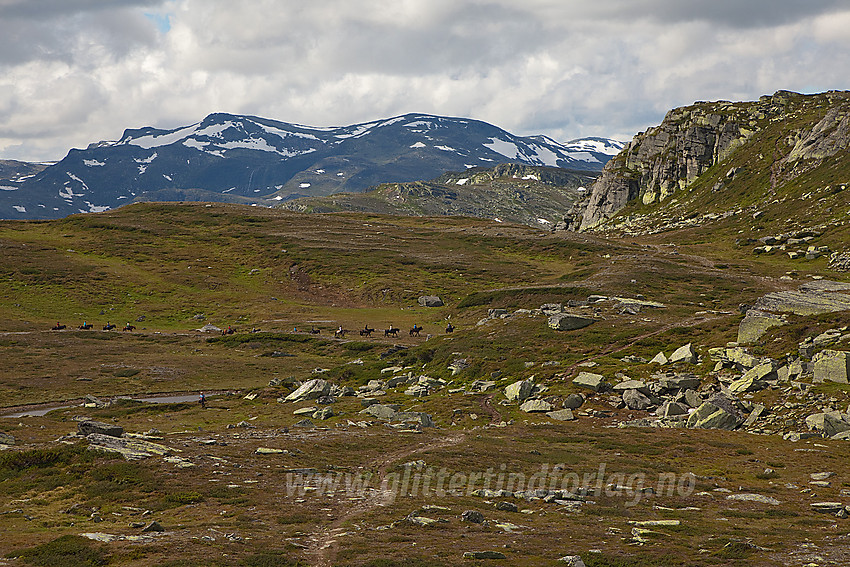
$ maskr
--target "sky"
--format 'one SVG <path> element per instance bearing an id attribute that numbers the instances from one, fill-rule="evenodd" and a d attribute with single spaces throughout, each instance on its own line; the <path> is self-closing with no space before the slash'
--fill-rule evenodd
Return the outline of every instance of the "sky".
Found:
<path id="1" fill-rule="evenodd" d="M 839 0 L 0 0 L 0 159 L 49 162 L 96 141 L 119 139 L 125 128 L 172 128 L 192 124 L 215 112 L 245 114 L 311 126 L 343 126 L 415 112 L 483 120 L 518 135 L 543 134 L 562 142 L 591 135 L 627 141 L 636 133 L 659 123 L 669 109 L 702 100 L 753 100 L 781 89 L 805 93 L 850 89 L 850 1 Z"/>

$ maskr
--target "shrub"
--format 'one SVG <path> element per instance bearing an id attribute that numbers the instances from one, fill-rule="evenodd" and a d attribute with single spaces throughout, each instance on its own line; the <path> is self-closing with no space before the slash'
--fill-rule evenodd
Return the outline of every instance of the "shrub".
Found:
<path id="1" fill-rule="evenodd" d="M 32 565 L 47 567 L 95 567 L 105 565 L 109 562 L 105 547 L 80 536 L 66 535 L 47 543 L 21 551 L 8 554 L 7 557 L 19 557 L 25 562 Z"/>

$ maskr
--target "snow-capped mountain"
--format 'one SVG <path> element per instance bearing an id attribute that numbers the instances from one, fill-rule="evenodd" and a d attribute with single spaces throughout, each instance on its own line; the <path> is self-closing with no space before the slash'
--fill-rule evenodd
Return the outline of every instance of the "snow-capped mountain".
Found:
<path id="1" fill-rule="evenodd" d="M 149 127 L 126 130 L 118 141 L 93 143 L 86 150 L 72 149 L 64 159 L 25 179 L 0 179 L 0 218 L 56 218 L 79 212 L 96 212 L 140 200 L 194 200 L 225 201 L 264 205 L 301 196 L 322 196 L 342 191 L 359 192 L 381 183 L 432 179 L 445 172 L 504 163 L 549 166 L 597 172 L 624 146 L 621 142 L 600 138 L 585 138 L 562 144 L 544 136 L 519 137 L 482 121 L 417 114 L 409 114 L 389 119 L 335 128 L 309 127 L 256 117 L 216 113 L 195 124 L 170 130 Z"/>

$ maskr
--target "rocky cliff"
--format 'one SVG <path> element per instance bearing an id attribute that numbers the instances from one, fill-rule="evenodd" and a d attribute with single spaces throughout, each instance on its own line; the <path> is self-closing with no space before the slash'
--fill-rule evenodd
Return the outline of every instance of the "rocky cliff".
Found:
<path id="1" fill-rule="evenodd" d="M 714 166 L 718 166 L 709 185 L 716 192 L 741 171 L 733 158 L 744 148 L 760 147 L 745 163 L 751 188 L 770 194 L 779 186 L 809 172 L 846 149 L 850 140 L 850 92 L 831 92 L 815 95 L 803 95 L 780 90 L 773 96 L 764 96 L 754 102 L 702 102 L 669 111 L 660 125 L 640 133 L 607 165 L 591 189 L 582 214 L 572 228 L 582 230 L 594 228 L 613 216 L 628 203 L 638 198 L 643 205 L 674 202 L 672 196 L 691 187 Z"/>

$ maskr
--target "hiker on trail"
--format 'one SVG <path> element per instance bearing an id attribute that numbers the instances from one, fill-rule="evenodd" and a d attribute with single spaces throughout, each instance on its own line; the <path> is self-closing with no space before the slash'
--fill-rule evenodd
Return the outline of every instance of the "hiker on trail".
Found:
<path id="1" fill-rule="evenodd" d="M 200 392 L 199 397 L 199 402 L 202 408 L 204 408 L 206 407 L 205 402 L 205 396 L 203 392 Z"/>

